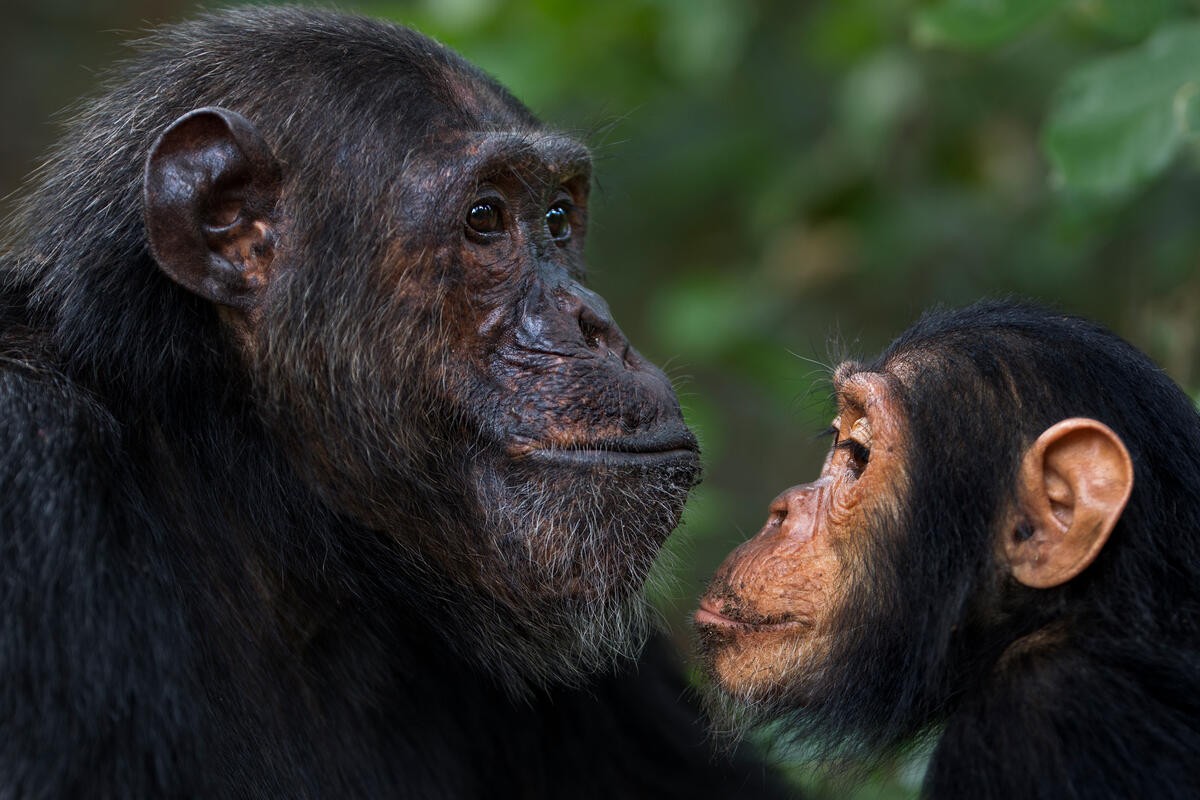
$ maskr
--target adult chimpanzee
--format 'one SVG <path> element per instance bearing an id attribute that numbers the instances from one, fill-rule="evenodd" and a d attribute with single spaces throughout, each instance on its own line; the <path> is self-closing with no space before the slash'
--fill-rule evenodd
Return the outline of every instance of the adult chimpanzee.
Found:
<path id="1" fill-rule="evenodd" d="M 1189 398 L 1140 352 L 1095 324 L 1016 304 L 992 302 L 926 316 L 871 364 L 843 363 L 833 374 L 838 403 L 833 445 L 818 482 L 789 489 L 773 502 L 765 528 L 726 559 L 696 614 L 703 650 L 726 703 L 753 718 L 783 715 L 834 752 L 880 753 L 944 725 L 924 783 L 927 796 L 950 798 L 1200 797 L 1200 419 Z"/>
<path id="2" fill-rule="evenodd" d="M 741 796 L 755 782 L 746 766 L 713 762 L 662 652 L 631 662 L 645 631 L 641 583 L 698 474 L 697 450 L 666 378 L 628 345 L 601 299 L 581 285 L 590 161 L 581 145 L 547 129 L 502 88 L 439 44 L 390 24 L 314 11 L 253 9 L 216 14 L 152 36 L 99 99 L 82 108 L 21 209 L 2 267 L 0 323 L 0 797 L 408 797 Z"/>

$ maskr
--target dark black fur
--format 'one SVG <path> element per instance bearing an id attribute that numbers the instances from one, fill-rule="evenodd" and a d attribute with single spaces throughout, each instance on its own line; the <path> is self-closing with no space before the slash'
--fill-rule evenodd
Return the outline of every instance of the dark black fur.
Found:
<path id="1" fill-rule="evenodd" d="M 1200 418 L 1191 400 L 1143 354 L 1097 324 L 1020 304 L 986 302 L 962 310 L 927 314 L 864 370 L 900 374 L 900 395 L 908 417 L 911 492 L 901 518 L 882 523 L 833 650 L 826 693 L 807 700 L 797 728 L 877 753 L 944 726 L 926 778 L 925 795 L 938 798 L 1200 797 Z M 1090 568 L 1058 589 L 1036 590 L 1017 585 L 998 564 L 994 550 L 1001 512 L 1012 505 L 1021 453 L 1049 425 L 1079 415 L 1108 424 L 1124 440 L 1136 468 L 1132 497 L 1108 543 Z"/>
<path id="2" fill-rule="evenodd" d="M 266 126 L 283 165 L 301 248 L 320 266 L 377 264 L 381 218 L 416 226 L 442 198 L 406 191 L 402 213 L 385 207 L 410 154 L 389 144 L 400 119 L 414 141 L 455 99 L 449 85 L 441 98 L 416 90 L 438 69 L 459 75 L 491 100 L 453 112 L 482 126 L 538 124 L 505 91 L 438 44 L 392 25 L 311 11 L 259 9 L 223 13 L 155 35 L 112 81 L 108 95 L 83 107 L 17 218 L 0 281 L 0 798 L 115 797 L 606 797 L 742 797 L 763 787 L 752 766 L 715 763 L 664 645 L 569 689 L 542 677 L 519 686 L 521 663 L 503 655 L 536 653 L 536 642 L 570 634 L 539 630 L 540 618 L 508 619 L 484 597 L 442 582 L 418 552 L 426 539 L 456 525 L 466 481 L 446 466 L 446 448 L 419 426 L 430 386 L 412 386 L 396 419 L 356 419 L 356 400 L 333 368 L 276 395 L 254 383 L 210 304 L 166 279 L 148 254 L 141 214 L 141 171 L 152 141 L 172 120 L 202 104 L 239 109 Z M 288 419 L 290 401 L 309 414 L 296 427 L 341 414 L 347 430 L 307 429 L 299 434 L 355 444 L 375 434 L 370 425 L 400 425 L 406 460 L 363 478 L 381 482 L 408 520 L 409 545 L 379 534 L 332 501 L 358 475 L 348 469 L 320 492 L 264 419 Z M 308 335 L 307 351 L 280 336 L 267 355 L 298 374 L 321 345 L 348 363 L 369 340 L 348 335 L 355 320 L 377 325 L 388 310 L 365 271 L 330 271 L 319 302 L 304 294 L 274 312 Z M 407 345 L 435 335 L 437 309 L 412 318 Z M 492 663 L 470 655 L 491 637 Z M 445 236 L 460 236 L 461 216 L 451 216 Z M 455 162 L 442 162 L 447 187 L 456 179 Z"/>

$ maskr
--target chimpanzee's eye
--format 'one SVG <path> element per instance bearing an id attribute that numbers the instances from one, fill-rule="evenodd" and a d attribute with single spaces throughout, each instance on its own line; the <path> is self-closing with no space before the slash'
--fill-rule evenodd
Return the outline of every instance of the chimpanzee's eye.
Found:
<path id="1" fill-rule="evenodd" d="M 560 201 L 548 209 L 545 216 L 547 227 L 554 240 L 561 242 L 567 240 L 571 235 L 571 226 L 569 216 L 569 205 L 564 201 Z"/>
<path id="2" fill-rule="evenodd" d="M 491 200 L 479 200 L 472 204 L 466 219 L 466 223 L 471 230 L 481 234 L 490 234 L 498 232 L 502 229 L 502 216 L 499 204 Z"/>
<path id="3" fill-rule="evenodd" d="M 867 466 L 870 460 L 870 451 L 860 443 L 853 439 L 846 439 L 839 442 L 836 446 L 839 449 L 847 451 L 849 455 L 848 462 L 848 467 L 856 478 L 860 476 Z"/>

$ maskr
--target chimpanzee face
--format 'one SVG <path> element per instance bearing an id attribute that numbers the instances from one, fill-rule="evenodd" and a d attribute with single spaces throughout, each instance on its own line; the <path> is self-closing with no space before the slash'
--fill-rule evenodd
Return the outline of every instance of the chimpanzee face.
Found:
<path id="1" fill-rule="evenodd" d="M 712 669 L 728 693 L 748 698 L 771 694 L 786 684 L 791 693 L 799 692 L 806 675 L 820 674 L 829 638 L 837 634 L 838 613 L 869 549 L 868 540 L 894 528 L 907 495 L 904 462 L 904 434 L 892 376 L 856 371 L 856 365 L 844 364 L 837 373 L 838 412 L 832 424 L 834 442 L 817 481 L 788 489 L 771 503 L 767 522 L 760 533 L 737 548 L 719 569 L 695 616 Z"/>
<path id="2" fill-rule="evenodd" d="M 517 619 L 574 664 L 635 644 L 644 625 L 641 588 L 662 542 L 678 522 L 686 495 L 698 476 L 698 452 L 667 377 L 629 345 L 602 298 L 584 286 L 590 158 L 582 145 L 544 128 L 497 87 L 447 74 L 450 101 L 428 100 L 417 116 L 388 117 L 333 144 L 333 161 L 277 154 L 254 122 L 224 109 L 201 109 L 178 120 L 159 140 L 147 166 L 147 220 L 156 257 L 169 276 L 215 303 L 256 384 L 263 415 L 290 444 L 299 470 L 333 504 L 358 521 L 417 553 L 438 579 Z"/>
<path id="3" fill-rule="evenodd" d="M 943 343 L 913 347 L 904 338 L 872 366 L 844 362 L 832 376 L 839 406 L 830 431 L 835 439 L 817 481 L 788 489 L 772 503 L 764 529 L 731 553 L 717 572 L 695 616 L 703 658 L 714 683 L 714 709 L 735 724 L 786 714 L 797 730 L 839 742 L 893 742 L 915 733 L 946 709 L 948 688 L 995 660 L 1004 649 L 1060 609 L 1061 593 L 1039 597 L 1037 592 L 1067 586 L 1095 560 L 1117 524 L 1131 492 L 1134 468 L 1122 440 L 1110 427 L 1090 417 L 1059 417 L 1048 409 L 1032 422 L 1019 416 L 1033 407 L 1014 394 L 1018 384 L 982 355 L 983 367 Z M 968 330 L 961 337 L 972 354 L 985 353 L 988 345 Z"/>

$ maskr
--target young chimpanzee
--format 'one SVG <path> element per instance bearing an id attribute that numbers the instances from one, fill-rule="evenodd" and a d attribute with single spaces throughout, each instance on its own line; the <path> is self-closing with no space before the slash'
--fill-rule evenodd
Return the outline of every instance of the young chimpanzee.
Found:
<path id="1" fill-rule="evenodd" d="M 590 158 L 582 145 L 545 127 L 495 82 L 435 42 L 391 24 L 303 9 L 249 9 L 219 13 L 152 35 L 99 99 L 82 106 L 18 214 L 0 268 L 0 797 L 415 797 L 737 797 L 763 790 L 762 769 L 713 761 L 661 643 L 634 662 L 647 630 L 641 584 L 698 474 L 697 450 L 666 377 L 628 345 L 600 297 L 583 287 Z"/>
<path id="2" fill-rule="evenodd" d="M 940 734 L 925 781 L 925 795 L 940 798 L 1200 797 L 1200 417 L 1189 398 L 1140 352 L 1095 324 L 1018 304 L 987 302 L 963 310 L 928 314 L 871 364 L 843 363 L 833 374 L 838 403 L 831 450 L 818 481 L 787 490 L 773 502 L 764 530 L 728 556 L 695 615 L 719 705 L 752 721 L 783 717 L 828 754 L 880 755 L 923 735 Z"/>

